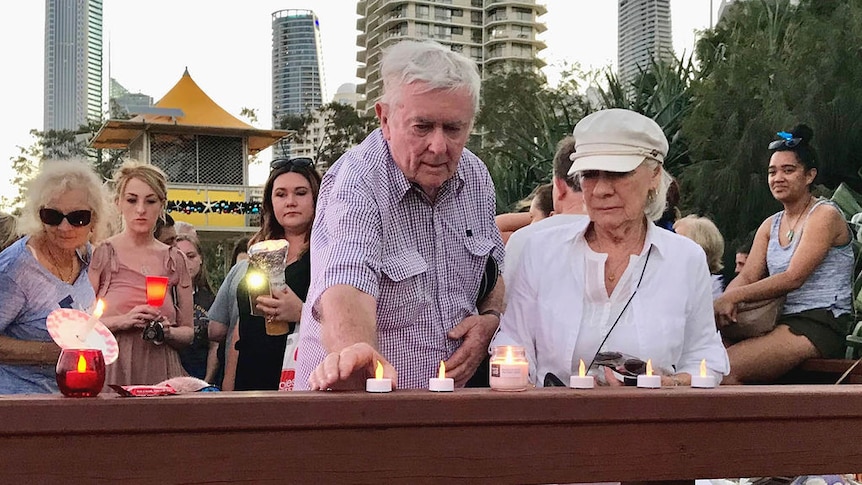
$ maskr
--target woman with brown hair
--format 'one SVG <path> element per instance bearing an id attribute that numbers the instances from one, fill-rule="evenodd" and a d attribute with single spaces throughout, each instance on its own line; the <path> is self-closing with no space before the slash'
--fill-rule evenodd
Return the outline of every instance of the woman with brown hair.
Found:
<path id="1" fill-rule="evenodd" d="M 191 279 L 185 259 L 179 250 L 155 239 L 153 233 L 157 220 L 164 218 L 167 195 L 167 180 L 165 174 L 153 165 L 127 161 L 115 173 L 115 199 L 123 220 L 123 228 L 120 233 L 108 239 L 94 251 L 93 262 L 89 271 L 91 283 L 98 297 L 105 300 L 106 307 L 101 320 L 114 334 L 119 345 L 119 359 L 113 364 L 108 366 L 106 383 L 122 385 L 152 385 L 171 378 L 186 375 L 180 362 L 178 351 L 188 346 L 193 340 L 193 305 Z M 148 304 L 146 285 L 146 276 L 168 277 L 168 290 L 161 307 L 155 307 Z"/>
<path id="2" fill-rule="evenodd" d="M 264 197 L 261 212 L 261 228 L 250 240 L 250 246 L 258 242 L 270 240 L 287 240 L 288 246 L 285 274 L 286 288 L 282 291 L 276 291 L 270 296 L 258 296 L 253 304 L 263 316 L 253 315 L 249 296 L 248 277 L 232 278 L 229 274 L 225 281 L 237 280 L 236 295 L 240 322 L 235 326 L 232 341 L 235 345 L 227 349 L 227 359 L 223 389 L 228 390 L 278 390 L 282 366 L 288 336 L 297 330 L 302 306 L 310 284 L 310 257 L 308 245 L 321 179 L 311 160 L 306 158 L 274 160 L 271 165 L 272 170 L 264 187 Z M 268 335 L 265 328 L 267 318 L 288 324 L 288 332 L 282 335 Z M 230 272 L 246 275 L 250 272 L 248 262 L 240 262 Z M 211 311 L 211 319 L 218 322 L 230 316 Z M 223 284 L 215 301 L 224 293 L 229 293 L 232 289 Z"/>

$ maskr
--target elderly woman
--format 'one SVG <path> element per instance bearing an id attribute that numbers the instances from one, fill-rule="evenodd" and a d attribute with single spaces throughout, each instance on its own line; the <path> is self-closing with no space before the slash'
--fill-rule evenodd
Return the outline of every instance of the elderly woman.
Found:
<path id="1" fill-rule="evenodd" d="M 724 267 L 722 261 L 725 245 L 724 239 L 720 231 L 713 221 L 708 218 L 692 214 L 677 220 L 673 225 L 673 230 L 677 233 L 694 241 L 704 250 L 712 280 L 712 294 L 714 299 L 720 297 L 724 289 L 724 279 L 721 273 Z"/>
<path id="2" fill-rule="evenodd" d="M 74 308 L 87 311 L 95 301 L 94 292 L 87 277 L 91 251 L 90 244 L 106 236 L 109 208 L 99 178 L 84 161 L 45 161 L 37 175 L 29 184 L 19 226 L 23 236 L 0 254 L 0 382 L 0 394 L 58 392 L 54 370 L 60 350 L 48 334 L 46 320 L 49 313 L 58 308 Z"/>
<path id="3" fill-rule="evenodd" d="M 152 385 L 171 378 L 186 375 L 177 352 L 191 344 L 194 336 L 192 282 L 185 258 L 177 248 L 161 242 L 154 237 L 154 229 L 158 219 L 164 219 L 167 193 L 167 180 L 165 174 L 153 165 L 127 161 L 115 173 L 115 201 L 122 215 L 123 227 L 122 231 L 108 239 L 95 250 L 89 276 L 98 297 L 105 299 L 106 307 L 101 320 L 115 335 L 119 348 L 119 359 L 107 368 L 106 384 L 122 385 Z M 157 307 L 148 304 L 146 292 L 146 276 L 168 277 L 169 290 L 161 306 Z M 149 322 L 156 322 L 152 332 L 143 333 Z"/>
<path id="4" fill-rule="evenodd" d="M 700 370 L 702 359 L 716 379 L 728 372 L 728 359 L 713 320 L 710 274 L 701 248 L 690 240 L 652 224 L 663 214 L 670 177 L 661 165 L 669 145 L 660 127 L 652 120 L 629 110 L 612 109 L 596 112 L 579 121 L 574 131 L 576 148 L 569 174 L 579 177 L 589 218 L 543 231 L 528 240 L 513 281 L 506 283 L 512 293 L 498 333 L 491 345 L 512 344 L 524 346 L 530 364 L 529 379 L 540 387 L 550 374 L 563 379 L 578 372 L 580 360 L 602 381 L 619 385 L 618 373 L 591 365 L 609 361 L 608 355 L 629 355 L 643 361 L 650 360 L 662 377 L 662 385 L 689 385 L 691 374 Z"/>
<path id="5" fill-rule="evenodd" d="M 852 325 L 852 276 L 854 261 L 850 231 L 840 210 L 833 203 L 813 196 L 809 190 L 817 175 L 817 160 L 815 150 L 810 144 L 814 132 L 806 125 L 799 125 L 790 132 L 779 132 L 780 138 L 768 146 L 772 153 L 768 167 L 768 182 L 771 193 L 783 206 L 783 210 L 767 218 L 757 230 L 750 253 L 739 275 L 729 285 L 723 296 L 715 301 L 716 321 L 720 328 L 735 320 L 737 304 L 785 296 L 784 305 L 774 330 L 762 336 L 741 341 L 727 348 L 733 370 L 725 382 L 731 384 L 774 381 L 808 358 L 837 358 L 843 355 L 846 336 Z"/>

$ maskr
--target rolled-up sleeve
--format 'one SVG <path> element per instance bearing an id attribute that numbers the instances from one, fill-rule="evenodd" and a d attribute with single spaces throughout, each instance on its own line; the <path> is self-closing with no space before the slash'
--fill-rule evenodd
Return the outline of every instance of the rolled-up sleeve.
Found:
<path id="1" fill-rule="evenodd" d="M 693 258 L 686 267 L 689 272 L 686 281 L 694 282 L 686 302 L 685 314 L 686 319 L 684 343 L 677 371 L 684 372 L 694 375 L 699 375 L 701 361 L 705 359 L 708 370 L 720 380 L 722 376 L 727 375 L 730 369 L 728 356 L 715 325 L 712 301 L 712 285 L 705 258 Z"/>

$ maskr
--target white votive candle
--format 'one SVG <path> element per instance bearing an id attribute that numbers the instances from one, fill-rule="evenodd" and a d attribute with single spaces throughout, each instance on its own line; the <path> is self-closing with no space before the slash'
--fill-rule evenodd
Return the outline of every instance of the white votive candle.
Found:
<path id="1" fill-rule="evenodd" d="M 441 361 L 438 373 L 438 378 L 429 378 L 429 390 L 435 392 L 454 392 L 454 378 L 445 378 L 445 363 Z"/>
<path id="2" fill-rule="evenodd" d="M 388 378 L 383 378 L 383 367 L 379 360 L 376 366 L 374 378 L 368 378 L 366 381 L 366 391 L 374 393 L 387 393 L 392 391 L 392 381 Z"/>
<path id="3" fill-rule="evenodd" d="M 522 391 L 527 389 L 529 365 L 525 355 L 525 351 L 523 347 L 515 346 L 498 346 L 493 349 L 490 361 L 490 386 L 492 390 L 507 391 Z"/>
<path id="4" fill-rule="evenodd" d="M 712 388 L 716 387 L 716 380 L 713 375 L 708 375 L 705 360 L 704 358 L 701 363 L 700 370 L 700 375 L 693 375 L 691 379 L 691 387 L 698 388 Z"/>
<path id="5" fill-rule="evenodd" d="M 642 388 L 656 389 L 661 387 L 661 376 L 657 375 L 653 375 L 653 371 L 651 363 L 651 359 L 648 359 L 647 364 L 646 374 L 638 375 L 637 380 L 637 387 Z"/>
<path id="6" fill-rule="evenodd" d="M 594 376 L 586 375 L 586 371 L 585 364 L 581 358 L 579 366 L 579 374 L 570 377 L 570 383 L 568 387 L 578 389 L 590 389 L 595 387 L 595 380 Z"/>

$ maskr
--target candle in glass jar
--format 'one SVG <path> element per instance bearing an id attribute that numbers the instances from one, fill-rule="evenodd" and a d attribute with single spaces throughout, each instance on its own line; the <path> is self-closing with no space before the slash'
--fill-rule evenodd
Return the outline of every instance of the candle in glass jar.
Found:
<path id="1" fill-rule="evenodd" d="M 429 379 L 429 390 L 436 392 L 454 392 L 454 378 L 445 378 L 445 363 L 441 361 L 438 373 L 438 377 Z"/>
<path id="2" fill-rule="evenodd" d="M 700 375 L 693 375 L 691 378 L 691 387 L 698 388 L 712 388 L 716 387 L 716 384 L 714 376 L 708 374 L 705 359 L 703 359 L 700 366 Z"/>
<path id="3" fill-rule="evenodd" d="M 524 348 L 519 346 L 498 346 L 493 349 L 490 361 L 490 385 L 491 389 L 503 391 L 521 391 L 526 389 L 528 381 L 528 362 L 526 358 Z"/>
<path id="4" fill-rule="evenodd" d="M 638 375 L 637 380 L 637 387 L 642 388 L 648 388 L 655 389 L 661 387 L 661 376 L 653 374 L 653 369 L 651 363 L 651 359 L 648 359 L 646 367 L 646 374 Z"/>
<path id="5" fill-rule="evenodd" d="M 392 381 L 388 378 L 383 378 L 383 367 L 380 361 L 377 361 L 374 378 L 368 378 L 366 381 L 366 391 L 374 393 L 387 393 L 392 391 Z"/>
<path id="6" fill-rule="evenodd" d="M 578 375 L 570 377 L 570 387 L 577 389 L 589 389 L 594 388 L 595 384 L 595 380 L 593 376 L 589 375 L 586 375 L 586 370 L 584 362 L 581 358 L 580 360 L 579 367 L 579 371 Z"/>
<path id="7" fill-rule="evenodd" d="M 71 397 L 89 397 L 96 396 L 102 389 L 105 379 L 105 367 L 103 353 L 97 349 L 63 349 L 57 364 L 56 374 L 58 387 L 63 395 Z"/>

